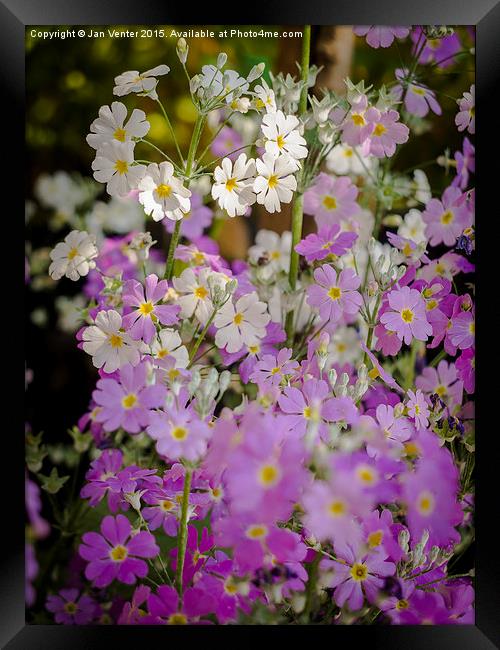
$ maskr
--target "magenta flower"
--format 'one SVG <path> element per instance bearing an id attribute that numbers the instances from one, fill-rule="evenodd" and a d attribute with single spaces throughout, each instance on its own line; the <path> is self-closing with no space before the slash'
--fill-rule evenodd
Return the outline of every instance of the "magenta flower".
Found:
<path id="1" fill-rule="evenodd" d="M 191 240 L 201 237 L 205 229 L 211 225 L 213 218 L 213 210 L 204 204 L 201 195 L 193 192 L 190 197 L 191 207 L 189 212 L 185 213 L 181 221 L 180 232 L 183 237 Z M 168 232 L 173 233 L 175 225 L 174 220 L 164 218 L 162 222 Z"/>
<path id="2" fill-rule="evenodd" d="M 451 322 L 451 327 L 448 333 L 448 335 L 453 346 L 455 346 L 461 350 L 464 350 L 473 346 L 475 342 L 475 323 L 474 314 L 470 311 L 463 311 L 452 317 Z"/>
<path id="3" fill-rule="evenodd" d="M 144 578 L 148 572 L 148 564 L 140 558 L 152 558 L 159 554 L 160 548 L 156 545 L 154 536 L 146 531 L 140 531 L 131 537 L 132 529 L 129 520 L 123 515 L 119 515 L 115 518 L 108 515 L 101 522 L 101 534 L 90 532 L 84 534 L 79 549 L 80 556 L 89 562 L 85 571 L 85 575 L 95 586 L 100 588 L 108 586 L 115 579 L 126 584 L 133 584 L 137 577 Z"/>
<path id="4" fill-rule="evenodd" d="M 387 329 L 395 332 L 399 339 L 409 345 L 413 338 L 424 341 L 432 334 L 432 326 L 427 322 L 425 307 L 425 302 L 419 291 L 410 288 L 406 286 L 400 289 L 393 290 L 388 295 L 389 306 L 394 311 L 388 311 L 382 314 L 380 321 Z"/>
<path id="5" fill-rule="evenodd" d="M 380 351 L 386 356 L 394 356 L 398 353 L 402 346 L 402 341 L 397 336 L 395 331 L 388 330 L 382 325 L 380 324 L 375 327 L 374 332 L 376 336 L 375 350 Z M 378 315 L 381 316 L 383 312 L 381 310 Z M 386 309 L 383 311 L 387 311 L 387 307 Z"/>
<path id="6" fill-rule="evenodd" d="M 151 342 L 156 332 L 155 323 L 159 322 L 164 325 L 172 325 L 178 322 L 179 305 L 158 305 L 164 299 L 168 290 L 168 282 L 164 280 L 158 281 L 157 275 L 151 274 L 145 280 L 145 288 L 136 280 L 130 280 L 125 283 L 123 290 L 123 301 L 124 305 L 136 308 L 130 313 L 126 314 L 123 318 L 123 326 L 134 340 L 142 339 L 147 343 Z"/>
<path id="7" fill-rule="evenodd" d="M 442 110 L 435 97 L 435 93 L 424 85 L 418 82 L 413 77 L 409 80 L 409 70 L 405 68 L 395 70 L 395 75 L 400 83 L 393 88 L 392 92 L 396 100 L 401 100 L 404 94 L 404 88 L 407 87 L 406 94 L 404 100 L 404 106 L 408 112 L 419 117 L 425 117 L 431 109 L 437 115 L 442 115 Z"/>
<path id="8" fill-rule="evenodd" d="M 304 213 L 313 215 L 319 228 L 326 227 L 360 213 L 360 208 L 356 201 L 358 194 L 358 188 L 354 185 L 349 177 L 345 176 L 336 178 L 321 171 L 313 186 L 304 193 Z"/>
<path id="9" fill-rule="evenodd" d="M 70 588 L 72 589 L 62 589 L 58 595 L 50 595 L 47 599 L 46 608 L 54 614 L 54 618 L 56 623 L 68 625 L 85 625 L 90 623 L 96 616 L 98 612 L 98 608 L 97 604 L 89 595 L 81 594 L 78 589 Z"/>
<path id="10" fill-rule="evenodd" d="M 137 433 L 145 428 L 149 423 L 149 417 L 151 410 L 162 405 L 166 396 L 166 388 L 161 385 L 147 385 L 147 377 L 149 365 L 146 361 L 134 367 L 128 364 L 119 370 L 119 381 L 112 379 L 100 379 L 97 383 L 97 388 L 93 393 L 93 399 L 101 408 L 96 416 L 96 421 L 102 422 L 105 431 L 114 431 L 121 427 L 129 433 Z"/>
<path id="11" fill-rule="evenodd" d="M 410 31 L 410 28 L 406 26 L 390 26 L 368 25 L 358 26 L 353 27 L 353 32 L 358 36 L 366 36 L 366 42 L 372 47 L 376 49 L 380 47 L 385 48 L 389 47 L 393 42 L 395 38 L 403 38 L 407 37 Z"/>
<path id="12" fill-rule="evenodd" d="M 376 409 L 376 418 L 386 438 L 391 441 L 396 448 L 402 448 L 404 442 L 410 438 L 413 432 L 413 427 L 407 418 L 403 417 L 396 418 L 394 414 L 394 410 L 393 406 L 386 404 L 379 404 Z"/>
<path id="13" fill-rule="evenodd" d="M 414 44 L 412 51 L 413 56 L 420 51 L 418 62 L 421 64 L 435 63 L 439 68 L 445 68 L 454 64 L 456 59 L 454 55 L 460 51 L 461 47 L 460 41 L 456 32 L 443 38 L 427 38 L 424 33 L 421 26 L 416 26 L 411 34 L 411 38 Z"/>
<path id="14" fill-rule="evenodd" d="M 408 401 L 406 405 L 409 416 L 414 419 L 415 423 L 418 428 L 423 429 L 427 427 L 429 423 L 428 418 L 430 412 L 424 396 L 421 390 L 413 391 L 408 389 L 407 393 L 410 399 Z"/>
<path id="15" fill-rule="evenodd" d="M 150 422 L 146 432 L 156 441 L 156 450 L 162 456 L 170 460 L 178 460 L 182 458 L 192 461 L 198 461 L 206 452 L 207 441 L 210 436 L 210 430 L 207 424 L 198 418 L 195 413 L 189 410 L 179 410 L 169 409 L 168 412 L 160 411 L 152 412 L 150 416 Z"/>
<path id="16" fill-rule="evenodd" d="M 462 234 L 463 230 L 472 225 L 472 213 L 467 204 L 460 200 L 464 197 L 459 188 L 450 186 L 444 192 L 441 199 L 431 199 L 427 204 L 422 216 L 427 225 L 425 233 L 429 240 L 430 245 L 433 246 L 443 243 L 447 246 L 453 246 L 456 242 L 457 238 Z"/>
<path id="17" fill-rule="evenodd" d="M 309 427 L 316 427 L 319 435 L 323 438 L 328 434 L 328 427 L 326 422 L 330 420 L 329 413 L 329 406 L 331 400 L 327 399 L 330 395 L 330 389 L 325 381 L 315 379 L 311 379 L 303 383 L 302 391 L 292 386 L 284 388 L 284 393 L 280 397 L 278 401 L 281 410 L 289 416 L 290 425 L 292 430 L 300 436 L 304 435 Z"/>
<path id="18" fill-rule="evenodd" d="M 381 113 L 378 109 L 372 107 L 366 113 L 366 117 L 369 123 L 373 124 L 373 128 L 369 137 L 370 148 L 369 153 L 379 158 L 386 157 L 391 157 L 396 152 L 396 144 L 402 144 L 408 141 L 409 135 L 409 128 L 404 124 L 399 122 L 399 115 L 398 111 L 392 109 Z"/>
<path id="19" fill-rule="evenodd" d="M 230 153 L 244 145 L 241 135 L 235 130 L 226 125 L 222 128 L 213 141 L 210 147 L 212 154 L 217 158 L 227 156 L 234 162 L 241 152 Z"/>
<path id="20" fill-rule="evenodd" d="M 277 355 L 272 354 L 264 355 L 261 360 L 255 364 L 254 370 L 250 376 L 250 381 L 267 386 L 279 386 L 285 376 L 295 374 L 299 366 L 298 362 L 291 360 L 293 350 L 288 348 L 282 348 Z"/>
<path id="21" fill-rule="evenodd" d="M 469 92 L 465 91 L 462 98 L 458 100 L 459 110 L 455 118 L 455 123 L 459 131 L 463 131 L 466 129 L 471 134 L 475 134 L 475 85 L 472 84 Z"/>
<path id="22" fill-rule="evenodd" d="M 438 363 L 437 368 L 429 367 L 424 368 L 421 375 L 416 378 L 415 385 L 425 393 L 430 394 L 436 394 L 450 406 L 458 405 L 462 404 L 463 382 L 459 380 L 456 366 L 443 360 Z"/>
<path id="23" fill-rule="evenodd" d="M 97 505 L 107 493 L 108 495 L 108 505 L 112 511 L 116 509 L 119 496 L 119 482 L 117 476 L 122 467 L 123 455 L 121 451 L 117 449 L 108 449 L 103 451 L 99 457 L 91 462 L 90 468 L 86 473 L 85 477 L 88 482 L 81 490 L 80 495 L 84 499 L 89 498 L 89 505 L 93 507 Z"/>
<path id="24" fill-rule="evenodd" d="M 151 593 L 148 598 L 148 607 L 150 615 L 145 623 L 152 624 L 185 625 L 190 624 L 210 623 L 206 620 L 200 620 L 200 618 L 215 611 L 216 603 L 214 598 L 209 594 L 196 587 L 188 588 L 184 593 L 182 603 L 180 602 L 178 594 L 175 588 L 166 585 L 162 585 L 157 589 L 157 593 Z"/>
<path id="25" fill-rule="evenodd" d="M 384 578 L 395 574 L 396 568 L 395 564 L 387 561 L 387 555 L 385 551 L 368 553 L 356 552 L 350 544 L 345 544 L 339 556 L 345 563 L 333 561 L 331 565 L 334 569 L 333 578 L 329 581 L 329 586 L 335 588 L 333 598 L 338 607 L 343 607 L 346 602 L 351 611 L 356 611 L 362 608 L 365 598 L 371 603 L 377 602 L 380 591 L 384 585 Z"/>
<path id="26" fill-rule="evenodd" d="M 475 148 L 468 138 L 464 136 L 463 147 L 463 152 L 458 151 L 454 153 L 454 157 L 456 164 L 457 173 L 452 182 L 452 186 L 457 187 L 463 190 L 467 187 L 469 180 L 469 173 L 475 173 Z"/>
<path id="27" fill-rule="evenodd" d="M 312 307 L 318 308 L 322 321 L 338 322 L 344 314 L 353 315 L 357 314 L 362 303 L 361 295 L 357 290 L 362 282 L 352 269 L 348 268 L 341 271 L 338 275 L 332 266 L 326 264 L 314 270 L 314 278 L 317 284 L 311 285 L 307 290 L 307 303 Z"/>
<path id="28" fill-rule="evenodd" d="M 299 254 L 304 256 L 309 262 L 317 260 L 321 260 L 331 255 L 336 256 L 340 256 L 350 249 L 358 237 L 357 233 L 347 232 L 340 232 L 340 225 L 334 223 L 331 227 L 325 226 L 321 227 L 317 234 L 311 234 L 296 245 L 295 249 Z"/>
<path id="29" fill-rule="evenodd" d="M 204 566 L 212 554 L 210 552 L 214 547 L 214 536 L 210 534 L 205 526 L 198 536 L 198 531 L 195 526 L 189 525 L 188 527 L 186 552 L 183 570 L 183 583 L 186 588 L 191 582 L 197 582 L 196 578 L 200 577 L 203 573 Z M 174 548 L 169 552 L 172 559 L 172 569 L 176 572 L 177 566 L 178 549 Z"/>
<path id="30" fill-rule="evenodd" d="M 475 388 L 475 352 L 474 348 L 468 348 L 463 350 L 460 356 L 455 362 L 455 366 L 458 372 L 459 377 L 463 382 L 465 390 L 469 393 L 473 393 Z"/>
<path id="31" fill-rule="evenodd" d="M 130 603 L 128 601 L 123 607 L 122 611 L 117 621 L 119 625 L 130 625 L 141 624 L 146 613 L 141 607 L 147 600 L 151 592 L 150 587 L 143 585 L 139 585 L 135 590 Z"/>
<path id="32" fill-rule="evenodd" d="M 342 134 L 342 141 L 352 147 L 362 145 L 369 136 L 373 130 L 374 124 L 368 121 L 366 115 L 368 108 L 368 100 L 366 95 L 361 95 L 358 100 L 352 102 L 350 110 L 344 118 L 341 124 Z"/>
<path id="33" fill-rule="evenodd" d="M 442 594 L 434 591 L 426 591 L 415 589 L 409 597 L 407 607 L 403 608 L 398 617 L 398 623 L 402 625 L 436 625 L 457 624 L 457 618 L 451 615 L 454 613 L 447 608 Z"/>
<path id="34" fill-rule="evenodd" d="M 363 541 L 370 550 L 380 551 L 384 551 L 389 560 L 397 563 L 404 555 L 403 551 L 397 541 L 397 537 L 394 533 L 393 516 L 389 509 L 375 510 L 362 520 Z"/>

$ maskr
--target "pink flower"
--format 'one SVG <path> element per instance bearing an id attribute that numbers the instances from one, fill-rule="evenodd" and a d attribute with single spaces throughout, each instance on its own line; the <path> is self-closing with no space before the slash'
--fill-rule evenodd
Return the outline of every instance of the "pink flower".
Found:
<path id="1" fill-rule="evenodd" d="M 166 389 L 162 385 L 147 385 L 148 362 L 144 362 L 134 367 L 129 364 L 121 368 L 119 372 L 119 380 L 104 378 L 97 381 L 97 388 L 93 393 L 93 398 L 98 405 L 102 407 L 96 415 L 96 421 L 102 422 L 105 431 L 114 431 L 121 427 L 129 433 L 137 433 L 145 428 L 149 423 L 149 417 L 151 410 L 162 405 L 166 396 Z"/>
<path id="2" fill-rule="evenodd" d="M 299 436 L 303 436 L 309 427 L 317 427 L 318 434 L 323 438 L 327 435 L 328 429 L 326 421 L 332 420 L 329 415 L 331 400 L 326 398 L 330 396 L 330 389 L 325 381 L 315 379 L 311 379 L 303 383 L 302 391 L 292 386 L 284 388 L 284 394 L 279 398 L 278 402 L 280 407 L 283 412 L 289 415 L 289 420 L 292 428 Z"/>
<path id="3" fill-rule="evenodd" d="M 395 38 L 403 38 L 407 37 L 410 31 L 410 28 L 405 26 L 390 26 L 367 25 L 363 26 L 357 26 L 353 27 L 353 32 L 358 36 L 366 36 L 366 42 L 372 47 L 376 49 L 380 47 L 385 48 L 389 47 L 393 42 Z"/>
<path id="4" fill-rule="evenodd" d="M 416 387 L 428 394 L 436 394 L 450 406 L 462 404 L 463 383 L 458 378 L 457 367 L 443 360 L 438 363 L 437 369 L 429 366 L 424 369 L 419 377 L 417 377 L 415 383 Z"/>
<path id="5" fill-rule="evenodd" d="M 85 533 L 82 537 L 83 544 L 79 546 L 79 553 L 81 557 L 89 562 L 84 573 L 87 579 L 93 581 L 94 586 L 101 588 L 107 586 L 115 579 L 126 584 L 133 584 L 137 577 L 144 578 L 148 572 L 148 564 L 140 558 L 152 558 L 159 554 L 160 548 L 156 545 L 154 536 L 146 531 L 141 531 L 131 537 L 132 530 L 129 520 L 123 515 L 119 515 L 115 518 L 108 515 L 101 522 L 101 534 L 93 532 Z"/>
<path id="6" fill-rule="evenodd" d="M 353 315 L 357 314 L 362 303 L 361 295 L 357 290 L 362 282 L 352 269 L 347 268 L 338 273 L 329 265 L 324 265 L 314 270 L 314 278 L 317 284 L 311 285 L 307 290 L 307 303 L 312 307 L 318 308 L 322 321 L 338 322 L 344 314 Z"/>
<path id="7" fill-rule="evenodd" d="M 469 180 L 469 173 L 475 173 L 475 148 L 468 138 L 464 136 L 463 147 L 463 152 L 456 151 L 454 157 L 457 167 L 456 166 L 457 173 L 451 184 L 455 187 L 458 187 L 463 190 L 467 187 Z"/>
<path id="8" fill-rule="evenodd" d="M 357 101 L 352 101 L 350 110 L 344 118 L 341 125 L 342 133 L 342 141 L 351 146 L 357 146 L 362 145 L 369 136 L 373 130 L 374 124 L 367 120 L 368 100 L 366 95 L 361 95 Z"/>
<path id="9" fill-rule="evenodd" d="M 282 348 L 277 355 L 269 354 L 263 356 L 261 360 L 256 363 L 253 371 L 249 378 L 252 382 L 269 386 L 279 386 L 286 375 L 294 375 L 299 366 L 298 362 L 290 360 L 294 350 L 287 348 Z"/>
<path id="10" fill-rule="evenodd" d="M 432 334 L 432 326 L 427 322 L 425 307 L 425 302 L 419 291 L 410 288 L 406 286 L 398 290 L 391 291 L 388 295 L 389 306 L 394 311 L 388 311 L 382 314 L 380 321 L 388 330 L 396 332 L 399 339 L 404 341 L 406 344 L 410 344 L 413 338 L 424 341 Z"/>
<path id="11" fill-rule="evenodd" d="M 442 115 L 442 110 L 435 97 L 435 93 L 423 84 L 419 83 L 413 78 L 409 79 L 409 69 L 396 69 L 395 75 L 400 83 L 393 88 L 392 93 L 396 99 L 400 100 L 404 94 L 404 88 L 407 87 L 407 90 L 404 101 L 404 106 L 408 112 L 419 117 L 425 117 L 428 113 L 430 108 L 437 115 Z"/>
<path id="12" fill-rule="evenodd" d="M 408 414 L 413 418 L 418 428 L 422 429 L 427 427 L 429 423 L 428 419 L 429 413 L 429 409 L 424 396 L 421 390 L 413 391 L 408 389 L 407 393 L 410 398 L 407 403 Z"/>
<path id="13" fill-rule="evenodd" d="M 186 625 L 186 624 L 209 623 L 207 620 L 200 620 L 200 618 L 215 611 L 216 603 L 214 598 L 209 594 L 196 587 L 188 588 L 184 593 L 182 603 L 175 588 L 165 585 L 161 585 L 156 592 L 149 595 L 148 600 L 149 617 L 146 623 L 151 624 Z"/>
<path id="14" fill-rule="evenodd" d="M 427 204 L 422 216 L 427 225 L 425 233 L 429 240 L 430 245 L 433 246 L 443 243 L 447 246 L 453 246 L 456 242 L 457 238 L 461 235 L 464 229 L 472 225 L 472 212 L 466 202 L 461 200 L 464 196 L 458 187 L 449 186 L 444 192 L 441 200 L 437 199 L 431 199 Z"/>
<path id="15" fill-rule="evenodd" d="M 473 313 L 470 311 L 463 311 L 452 317 L 450 330 L 449 330 L 448 335 L 452 344 L 462 350 L 464 350 L 473 346 L 475 342 L 475 322 Z"/>
<path id="16" fill-rule="evenodd" d="M 336 178 L 327 174 L 320 172 L 313 186 L 306 191 L 304 195 L 304 213 L 313 215 L 319 228 L 337 223 L 342 219 L 346 219 L 359 213 L 360 208 L 356 201 L 358 190 L 349 177 L 345 176 Z"/>
<path id="17" fill-rule="evenodd" d="M 456 368 L 459 376 L 463 382 L 465 390 L 469 393 L 473 393 L 475 386 L 475 352 L 474 348 L 466 348 L 462 353 L 455 363 Z"/>
<path id="18" fill-rule="evenodd" d="M 472 84 L 469 92 L 464 92 L 462 98 L 458 100 L 459 110 L 455 118 L 455 123 L 459 131 L 463 131 L 466 129 L 471 134 L 475 134 L 475 85 Z"/>
<path id="19" fill-rule="evenodd" d="M 212 154 L 217 158 L 226 156 L 235 161 L 240 152 L 230 153 L 235 150 L 241 148 L 243 144 L 243 140 L 240 134 L 235 130 L 228 126 L 224 126 L 213 141 L 210 147 Z"/>
<path id="20" fill-rule="evenodd" d="M 89 505 L 93 507 L 97 505 L 107 493 L 108 495 L 108 504 L 112 510 L 117 505 L 112 503 L 114 499 L 110 494 L 119 492 L 117 476 L 122 466 L 123 459 L 123 455 L 121 451 L 117 449 L 108 449 L 103 451 L 99 457 L 91 462 L 90 468 L 86 473 L 85 477 L 88 482 L 82 489 L 80 495 L 83 498 L 89 498 Z"/>
<path id="21" fill-rule="evenodd" d="M 379 404 L 376 409 L 376 418 L 386 438 L 392 442 L 398 448 L 402 448 L 404 442 L 410 438 L 413 432 L 413 427 L 407 418 L 403 417 L 396 418 L 394 414 L 394 407 L 386 404 Z"/>
<path id="22" fill-rule="evenodd" d="M 85 625 L 90 623 L 96 616 L 98 612 L 98 608 L 97 604 L 89 595 L 81 594 L 78 589 L 73 588 L 69 589 L 62 589 L 58 595 L 50 595 L 47 600 L 46 604 L 46 608 L 54 614 L 54 618 L 56 623 L 68 625 Z"/>
<path id="23" fill-rule="evenodd" d="M 198 418 L 195 413 L 189 410 L 179 410 L 169 409 L 169 412 L 159 411 L 151 413 L 149 425 L 146 432 L 157 441 L 156 450 L 162 456 L 170 460 L 178 460 L 182 458 L 192 461 L 198 461 L 206 452 L 207 440 L 210 436 L 210 430 L 207 424 Z"/>
<path id="24" fill-rule="evenodd" d="M 396 152 L 396 144 L 402 144 L 408 141 L 409 135 L 409 130 L 407 126 L 399 122 L 399 115 L 398 111 L 392 109 L 381 113 L 378 109 L 372 107 L 366 113 L 366 118 L 373 126 L 369 139 L 370 147 L 368 152 L 379 158 L 386 157 L 391 157 Z"/>
<path id="25" fill-rule="evenodd" d="M 211 225 L 213 218 L 213 210 L 203 204 L 203 199 L 199 194 L 192 192 L 190 199 L 191 205 L 189 213 L 185 213 L 181 221 L 180 232 L 183 237 L 192 240 L 201 237 L 205 229 Z M 169 233 L 173 233 L 175 226 L 175 222 L 170 219 L 163 219 L 162 223 Z"/>
<path id="26" fill-rule="evenodd" d="M 429 38 L 424 34 L 421 26 L 416 26 L 411 34 L 411 38 L 414 44 L 412 51 L 413 56 L 419 51 L 418 63 L 423 64 L 427 64 L 433 62 L 440 68 L 445 68 L 453 65 L 456 59 L 454 55 L 460 51 L 461 47 L 460 41 L 456 32 L 443 38 Z"/>
<path id="27" fill-rule="evenodd" d="M 340 225 L 334 223 L 331 227 L 325 226 L 321 227 L 317 234 L 311 234 L 296 245 L 295 249 L 299 254 L 304 256 L 309 262 L 317 260 L 322 260 L 330 255 L 335 256 L 340 256 L 350 249 L 358 237 L 357 233 L 347 232 L 340 232 Z"/>
<path id="28" fill-rule="evenodd" d="M 179 305 L 158 305 L 164 299 L 168 289 L 168 282 L 164 280 L 158 281 L 157 275 L 151 274 L 145 279 L 145 288 L 136 280 L 130 280 L 125 283 L 123 290 L 123 303 L 127 306 L 135 307 L 136 309 L 123 317 L 123 326 L 134 340 L 142 339 L 147 343 L 151 342 L 156 332 L 155 322 L 159 322 L 165 325 L 172 325 L 178 322 Z"/>

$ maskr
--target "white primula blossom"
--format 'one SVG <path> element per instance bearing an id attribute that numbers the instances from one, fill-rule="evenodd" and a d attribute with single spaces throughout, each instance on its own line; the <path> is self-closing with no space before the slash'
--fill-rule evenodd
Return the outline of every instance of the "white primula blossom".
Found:
<path id="1" fill-rule="evenodd" d="M 244 214 L 250 205 L 255 203 L 256 197 L 253 191 L 253 186 L 255 178 L 255 163 L 254 159 L 247 159 L 246 153 L 241 153 L 233 166 L 232 161 L 227 157 L 222 160 L 221 166 L 217 166 L 214 171 L 214 178 L 215 182 L 212 188 L 212 197 L 218 201 L 220 207 L 225 210 L 231 217 Z"/>
<path id="2" fill-rule="evenodd" d="M 198 321 L 204 326 L 213 312 L 213 307 L 209 282 L 209 277 L 211 283 L 220 279 L 220 284 L 223 288 L 229 278 L 223 274 L 215 272 L 208 268 L 204 268 L 197 274 L 190 268 L 184 270 L 179 277 L 174 277 L 172 281 L 177 294 L 181 294 L 176 303 L 181 306 L 181 312 L 180 314 L 182 318 L 189 318 L 194 314 Z"/>
<path id="3" fill-rule="evenodd" d="M 253 292 L 239 298 L 235 306 L 230 299 L 220 310 L 214 318 L 214 324 L 217 329 L 215 340 L 216 345 L 220 348 L 225 348 L 228 353 L 238 352 L 245 345 L 249 347 L 259 345 L 260 341 L 266 334 L 266 326 L 270 320 L 266 304 L 259 301 L 257 293 Z"/>
<path id="4" fill-rule="evenodd" d="M 294 159 L 287 155 L 280 155 L 276 157 L 269 153 L 264 153 L 262 160 L 256 159 L 257 175 L 253 187 L 254 191 L 257 196 L 257 203 L 263 204 L 268 212 L 272 213 L 281 211 L 281 203 L 290 203 L 293 197 L 293 192 L 297 187 L 297 183 L 294 174 L 298 168 L 298 163 Z"/>
<path id="5" fill-rule="evenodd" d="M 174 176 L 174 168 L 170 162 L 164 161 L 159 164 L 153 163 L 149 164 L 145 174 L 139 183 L 139 202 L 143 205 L 146 214 L 152 216 L 154 221 L 159 221 L 166 217 L 174 221 L 181 219 L 191 208 L 190 196 L 192 192 L 183 186 L 182 182 Z"/>
<path id="6" fill-rule="evenodd" d="M 268 266 L 277 271 L 283 271 L 288 272 L 290 263 L 291 231 L 284 231 L 281 235 L 273 231 L 262 229 L 257 234 L 255 240 L 255 245 L 250 247 L 248 252 L 250 261 L 256 265 L 261 258 L 268 259 Z"/>
<path id="7" fill-rule="evenodd" d="M 187 368 L 189 361 L 189 355 L 186 347 L 182 343 L 181 337 L 177 331 L 172 328 L 164 328 L 158 333 L 158 337 L 154 340 L 151 346 L 153 356 L 158 359 L 162 359 L 168 356 L 175 358 L 175 367 L 180 368 Z"/>
<path id="8" fill-rule="evenodd" d="M 139 341 L 134 341 L 127 333 L 122 330 L 122 317 L 117 311 L 112 310 L 98 312 L 93 325 L 84 329 L 82 335 L 84 351 L 92 356 L 93 365 L 98 368 L 102 368 L 106 373 L 112 373 L 129 363 L 134 366 L 140 362 L 140 351 L 144 344 Z"/>
<path id="9" fill-rule="evenodd" d="M 144 212 L 141 205 L 136 201 L 138 199 L 114 197 L 109 202 L 97 201 L 95 202 L 91 211 L 86 217 L 86 223 L 92 233 L 102 236 L 102 230 L 123 234 L 143 229 L 145 220 Z"/>
<path id="10" fill-rule="evenodd" d="M 334 333 L 331 338 L 328 348 L 328 355 L 327 366 L 329 367 L 335 363 L 341 366 L 348 363 L 353 365 L 360 360 L 363 354 L 362 350 L 359 344 L 359 335 L 353 327 L 341 326 Z"/>
<path id="11" fill-rule="evenodd" d="M 146 170 L 146 166 L 134 164 L 134 150 L 135 144 L 131 141 L 125 142 L 113 141 L 103 145 L 97 152 L 96 157 L 92 164 L 95 179 L 100 182 L 107 183 L 107 192 L 112 196 L 118 196 L 125 197 L 132 189 L 137 189 L 139 181 L 143 176 Z"/>
<path id="12" fill-rule="evenodd" d="M 171 69 L 166 65 L 162 64 L 154 68 L 141 73 L 137 71 L 127 71 L 119 75 L 115 79 L 115 86 L 113 89 L 113 95 L 122 96 L 132 93 L 138 93 L 146 95 L 155 100 L 158 99 L 156 88 L 158 81 L 155 77 L 167 74 Z"/>
<path id="13" fill-rule="evenodd" d="M 57 171 L 53 175 L 43 174 L 38 177 L 35 183 L 34 193 L 36 197 L 44 207 L 51 208 L 57 211 L 58 213 L 68 217 L 72 216 L 77 208 L 84 203 L 91 197 L 89 185 L 77 181 L 78 177 L 74 178 L 64 171 Z"/>
<path id="14" fill-rule="evenodd" d="M 293 115 L 289 115 L 285 116 L 281 110 L 274 113 L 268 113 L 263 116 L 261 128 L 265 138 L 265 147 L 266 151 L 276 157 L 280 154 L 285 153 L 297 160 L 301 159 L 306 157 L 308 152 L 306 145 L 306 141 L 300 134 L 299 129 L 300 123 L 297 117 Z"/>
<path id="15" fill-rule="evenodd" d="M 89 270 L 95 268 L 96 264 L 94 260 L 98 254 L 95 237 L 94 235 L 90 235 L 85 231 L 74 230 L 68 234 L 63 242 L 59 242 L 51 252 L 50 257 L 52 261 L 49 268 L 49 274 L 54 280 L 58 280 L 65 276 L 74 281 L 88 274 Z"/>
<path id="16" fill-rule="evenodd" d="M 200 76 L 199 77 L 200 86 L 206 90 L 209 97 L 215 97 L 222 94 L 223 86 L 222 82 L 223 78 L 222 72 L 214 65 L 204 65 Z"/>
<path id="17" fill-rule="evenodd" d="M 365 175 L 372 170 L 374 160 L 377 160 L 372 157 L 365 157 L 363 150 L 363 146 L 354 147 L 347 144 L 338 144 L 330 151 L 326 158 L 326 166 L 328 170 L 338 175 L 345 175 L 350 173 L 358 175 Z"/>
<path id="18" fill-rule="evenodd" d="M 415 209 L 411 209 L 404 217 L 404 221 L 399 227 L 397 233 L 400 236 L 413 241 L 417 244 L 423 243 L 427 243 L 427 238 L 425 234 L 426 225 L 419 210 Z"/>
<path id="19" fill-rule="evenodd" d="M 425 172 L 418 169 L 414 171 L 414 181 L 416 189 L 415 194 L 415 199 L 420 202 L 425 204 L 432 199 L 432 195 L 429 182 Z"/>
<path id="20" fill-rule="evenodd" d="M 274 90 L 270 88 L 265 80 L 262 80 L 262 83 L 254 87 L 255 103 L 255 108 L 258 110 L 265 109 L 267 113 L 275 113 L 277 109 L 275 95 Z"/>
<path id="21" fill-rule="evenodd" d="M 99 108 L 99 117 L 93 121 L 90 127 L 91 132 L 86 139 L 89 145 L 95 149 L 99 149 L 105 143 L 115 140 L 120 142 L 124 142 L 136 138 L 143 138 L 149 130 L 150 125 L 146 118 L 144 111 L 135 108 L 126 123 L 127 109 L 123 103 L 119 102 L 113 102 L 110 107 L 106 105 Z"/>

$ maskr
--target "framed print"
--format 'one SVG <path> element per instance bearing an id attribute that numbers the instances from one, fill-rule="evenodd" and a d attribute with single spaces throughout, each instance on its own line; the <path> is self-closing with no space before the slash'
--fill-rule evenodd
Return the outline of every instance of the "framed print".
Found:
<path id="1" fill-rule="evenodd" d="M 24 294 L 24 411 L 6 439 L 5 538 L 1 640 L 6 649 L 135 647 L 139 643 L 205 643 L 207 638 L 291 639 L 368 642 L 376 648 L 500 648 L 495 481 L 499 438 L 494 434 L 496 382 L 487 380 L 496 338 L 494 245 L 492 206 L 496 205 L 496 167 L 486 152 L 496 152 L 500 6 L 492 0 L 456 7 L 452 2 L 395 5 L 391 2 L 271 5 L 235 16 L 216 9 L 200 14 L 151 2 L 96 3 L 0 2 L 2 88 L 8 114 L 4 136 L 6 218 L 24 209 L 24 282 L 17 292 L 9 287 L 13 274 L 6 262 L 7 299 Z M 7 308 L 5 342 L 17 355 L 18 309 Z M 6 253 L 19 251 L 12 243 L 8 226 Z M 15 160 L 24 138 L 25 160 Z"/>

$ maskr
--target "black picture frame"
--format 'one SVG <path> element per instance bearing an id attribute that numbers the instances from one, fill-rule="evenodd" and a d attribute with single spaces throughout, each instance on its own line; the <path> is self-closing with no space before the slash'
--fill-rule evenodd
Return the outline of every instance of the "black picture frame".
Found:
<path id="1" fill-rule="evenodd" d="M 476 520 L 477 524 L 476 577 L 476 625 L 464 626 L 362 626 L 304 629 L 300 627 L 212 626 L 160 629 L 155 627 L 87 626 L 78 627 L 25 625 L 24 584 L 23 417 L 17 417 L 15 425 L 4 431 L 2 532 L 5 547 L 0 557 L 0 643 L 8 650 L 102 648 L 136 648 L 141 644 L 215 641 L 227 637 L 227 645 L 236 637 L 242 636 L 250 642 L 261 639 L 267 646 L 287 640 L 316 644 L 316 634 L 327 634 L 326 641 L 334 643 L 369 643 L 371 648 L 410 650 L 434 649 L 487 650 L 500 647 L 499 552 L 498 536 L 495 532 L 499 509 L 497 484 L 499 449 L 498 420 L 493 411 L 498 380 L 490 381 L 488 371 L 499 351 L 491 346 L 499 334 L 491 311 L 498 308 L 498 298 L 491 304 L 487 282 L 498 255 L 495 251 L 498 240 L 492 232 L 494 218 L 498 223 L 497 166 L 488 162 L 488 151 L 498 139 L 498 125 L 498 105 L 493 99 L 500 80 L 500 0 L 426 0 L 399 2 L 392 0 L 318 0 L 277 2 L 270 0 L 261 6 L 240 4 L 238 15 L 221 2 L 206 8 L 204 17 L 200 6 L 145 0 L 0 0 L 0 83 L 2 102 L 7 109 L 9 122 L 2 135 L 4 152 L 22 151 L 23 131 L 25 60 L 25 27 L 29 25 L 164 24 L 222 24 L 230 18 L 232 25 L 257 24 L 425 24 L 475 25 L 477 40 L 476 54 L 477 134 L 477 211 L 480 215 L 477 228 L 478 255 L 477 276 L 478 333 L 477 350 L 479 384 L 476 391 L 477 423 Z M 7 175 L 7 165 L 3 178 L 9 178 L 7 197 L 13 204 L 3 213 L 22 224 L 24 193 L 22 174 Z M 16 238 L 11 247 L 16 250 L 13 275 L 22 277 L 21 249 Z M 20 371 L 19 391 L 22 391 L 22 361 L 18 352 L 15 364 Z M 17 287 L 22 295 L 22 278 Z M 8 168 L 13 164 L 9 153 Z"/>

